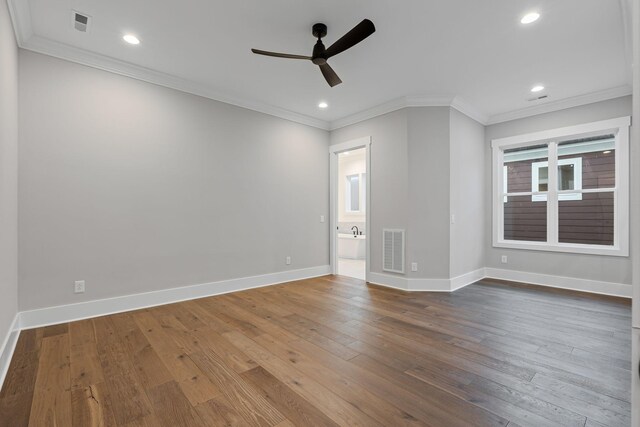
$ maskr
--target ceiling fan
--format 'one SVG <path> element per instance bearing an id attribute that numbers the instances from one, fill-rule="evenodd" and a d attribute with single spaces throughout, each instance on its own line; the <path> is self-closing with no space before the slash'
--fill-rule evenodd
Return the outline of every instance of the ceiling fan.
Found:
<path id="1" fill-rule="evenodd" d="M 328 48 L 325 47 L 321 39 L 327 35 L 327 25 L 320 23 L 314 24 L 312 28 L 312 34 L 319 39 L 313 49 L 312 56 L 307 56 L 272 52 L 255 49 L 251 49 L 253 53 L 263 55 L 282 58 L 310 60 L 319 67 L 328 84 L 333 87 L 343 82 L 327 62 L 328 59 L 354 46 L 362 41 L 375 32 L 375 26 L 370 20 L 365 19 L 357 25 Z"/>

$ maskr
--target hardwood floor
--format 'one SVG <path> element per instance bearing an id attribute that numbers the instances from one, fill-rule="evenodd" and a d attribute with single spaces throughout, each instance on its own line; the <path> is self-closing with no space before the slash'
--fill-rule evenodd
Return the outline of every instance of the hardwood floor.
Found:
<path id="1" fill-rule="evenodd" d="M 319 278 L 36 329 L 22 331 L 0 398 L 0 426 L 219 426 L 228 425 L 287 426 L 346 425 L 379 426 L 423 425 L 434 426 L 630 426 L 630 306 L 627 301 L 494 283 L 475 284 L 453 293 L 407 293 L 365 284 L 359 280 L 336 276 Z"/>

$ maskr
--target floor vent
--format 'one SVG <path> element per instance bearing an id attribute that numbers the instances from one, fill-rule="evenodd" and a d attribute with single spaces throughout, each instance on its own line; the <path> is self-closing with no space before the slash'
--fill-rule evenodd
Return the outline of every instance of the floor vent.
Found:
<path id="1" fill-rule="evenodd" d="M 383 271 L 398 273 L 404 273 L 404 243 L 405 231 L 400 229 L 383 229 Z"/>
<path id="2" fill-rule="evenodd" d="M 73 11 L 73 16 L 74 28 L 78 31 L 83 32 L 87 32 L 89 27 L 90 17 L 87 15 L 85 15 L 75 11 Z"/>

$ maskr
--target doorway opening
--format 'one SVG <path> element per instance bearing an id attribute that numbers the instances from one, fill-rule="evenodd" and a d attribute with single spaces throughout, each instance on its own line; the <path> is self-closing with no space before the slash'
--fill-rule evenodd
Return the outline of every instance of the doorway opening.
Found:
<path id="1" fill-rule="evenodd" d="M 332 145 L 332 257 L 334 274 L 350 277 L 363 280 L 367 280 L 369 252 L 369 211 L 370 203 L 369 199 L 370 189 L 369 165 L 370 137 L 366 139 L 340 145 L 339 149 Z"/>

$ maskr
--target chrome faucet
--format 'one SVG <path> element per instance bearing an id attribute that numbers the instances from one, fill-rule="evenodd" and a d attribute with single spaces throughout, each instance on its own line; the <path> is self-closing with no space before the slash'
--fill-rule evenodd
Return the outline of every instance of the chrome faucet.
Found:
<path id="1" fill-rule="evenodd" d="M 356 236 L 359 234 L 359 230 L 357 226 L 353 226 L 351 229 L 355 237 Z"/>

